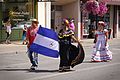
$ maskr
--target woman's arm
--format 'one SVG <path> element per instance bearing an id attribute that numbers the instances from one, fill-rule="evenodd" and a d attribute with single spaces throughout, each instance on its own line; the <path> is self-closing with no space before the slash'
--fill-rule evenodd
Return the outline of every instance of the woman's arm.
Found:
<path id="1" fill-rule="evenodd" d="M 80 41 L 79 40 L 75 38 L 76 37 L 72 35 L 71 37 L 76 43 L 77 41 L 79 45 L 80 43 Z"/>

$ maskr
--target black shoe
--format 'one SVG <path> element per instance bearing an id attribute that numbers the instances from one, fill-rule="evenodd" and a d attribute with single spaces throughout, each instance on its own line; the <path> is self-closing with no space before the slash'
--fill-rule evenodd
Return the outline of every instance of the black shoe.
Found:
<path id="1" fill-rule="evenodd" d="M 59 67 L 59 72 L 65 72 L 70 71 L 70 66 L 62 66 L 64 67 Z"/>
<path id="2" fill-rule="evenodd" d="M 59 67 L 59 72 L 63 72 L 63 67 Z"/>
<path id="3" fill-rule="evenodd" d="M 62 68 L 66 71 L 70 71 L 70 66 L 65 66 Z"/>

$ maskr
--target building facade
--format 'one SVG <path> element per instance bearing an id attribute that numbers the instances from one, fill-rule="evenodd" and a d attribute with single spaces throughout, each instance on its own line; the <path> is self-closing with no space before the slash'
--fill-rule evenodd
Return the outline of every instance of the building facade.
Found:
<path id="1" fill-rule="evenodd" d="M 109 9 L 109 22 L 110 26 L 109 26 L 113 31 L 112 37 L 115 38 L 119 37 L 118 36 L 119 31 L 120 33 L 120 0 L 111 0 L 107 2 L 107 6 L 108 4 L 110 8 Z"/>
<path id="2" fill-rule="evenodd" d="M 80 39 L 83 39 L 85 37 L 89 38 L 88 37 L 90 34 L 90 26 L 88 25 L 91 25 L 91 21 L 92 21 L 90 18 L 91 16 L 93 19 L 93 22 L 96 21 L 96 17 L 94 16 L 89 15 L 91 14 L 87 14 L 81 9 L 85 6 L 83 5 L 89 0 L 55 0 L 55 2 L 52 2 L 51 5 L 51 20 L 50 18 L 51 24 L 51 28 L 57 31 L 58 32 L 62 26 L 61 23 L 63 18 L 74 18 L 75 20 L 75 24 L 76 28 L 75 29 L 76 37 Z M 98 21 L 101 20 L 105 21 L 106 22 L 108 26 L 107 27 L 108 30 L 111 30 L 111 32 L 109 32 L 109 38 L 117 38 L 118 36 L 118 35 L 120 28 L 120 1 L 118 0 L 107 0 L 107 4 L 108 10 L 107 14 L 106 14 L 102 17 L 98 17 Z M 100 0 L 96 0 L 98 1 Z"/>
<path id="3" fill-rule="evenodd" d="M 78 37 L 80 39 L 82 35 L 81 34 L 81 29 L 82 31 L 81 26 L 81 18 L 79 17 L 81 17 L 80 13 L 81 15 L 80 8 L 80 0 L 38 0 L 38 10 L 37 8 L 38 12 L 37 11 L 38 15 L 37 13 L 38 16 L 39 24 L 48 28 L 50 28 L 56 31 L 57 33 L 62 27 L 62 20 L 65 18 L 73 18 L 75 21 L 75 27 L 76 25 L 75 31 L 76 37 Z"/>
<path id="4" fill-rule="evenodd" d="M 92 24 L 91 22 L 93 22 L 94 25 L 95 24 L 97 23 L 94 23 L 96 20 L 96 16 L 92 15 L 90 15 L 90 14 L 83 11 L 82 9 L 84 6 L 84 4 L 89 0 L 68 0 L 70 1 L 62 0 L 56 0 L 56 2 L 51 5 L 55 5 L 57 7 L 55 8 L 60 7 L 62 8 L 60 10 L 54 9 L 56 10 L 52 10 L 52 11 L 55 16 L 54 15 L 54 20 L 52 21 L 55 21 L 54 28 L 58 30 L 56 31 L 59 31 L 61 24 L 61 20 L 59 19 L 68 18 L 74 18 L 75 20 L 75 24 L 76 28 L 75 29 L 76 37 L 82 39 L 85 37 L 89 38 L 87 37 L 91 34 L 90 31 L 90 26 L 88 26 Z M 106 22 L 107 26 L 106 28 L 109 30 L 109 38 L 117 38 L 118 36 L 118 35 L 120 28 L 120 0 L 107 0 L 106 5 L 107 3 L 108 11 L 103 17 L 98 16 L 97 20 L 100 21 L 98 20 L 102 20 Z M 95 0 L 98 1 L 102 1 L 100 0 Z M 91 37 L 94 38 L 94 37 L 95 36 Z M 92 20 L 91 18 L 92 16 Z"/>
<path id="5" fill-rule="evenodd" d="M 91 20 L 90 17 L 92 17 L 94 22 L 94 17 L 89 14 L 86 13 L 82 10 L 87 0 L 2 0 L 4 1 L 0 2 L 1 5 L 0 10 L 3 13 L 0 13 L 1 24 L 2 26 L 2 22 L 4 22 L 9 16 L 12 20 L 12 21 L 16 23 L 22 21 L 27 21 L 31 19 L 32 18 L 37 18 L 39 22 L 39 25 L 42 25 L 43 27 L 47 27 L 47 28 L 55 30 L 57 33 L 62 27 L 62 19 L 67 18 L 73 18 L 75 21 L 75 36 L 80 39 L 83 39 L 85 37 L 89 38 L 86 36 L 90 35 L 89 29 L 90 29 L 89 25 L 91 24 Z M 97 19 L 100 20 L 104 20 L 108 25 L 108 29 L 111 29 L 113 33 L 111 33 L 111 35 L 113 38 L 117 38 L 118 33 L 120 29 L 120 0 L 107 0 L 108 12 L 104 17 L 100 18 Z M 4 32 L 0 32 L 2 36 L 2 34 Z M 12 13 L 11 17 L 10 14 L 10 13 Z M 0 28 L 1 29 L 2 29 L 1 25 Z M 96 0 L 98 1 L 100 0 Z"/>

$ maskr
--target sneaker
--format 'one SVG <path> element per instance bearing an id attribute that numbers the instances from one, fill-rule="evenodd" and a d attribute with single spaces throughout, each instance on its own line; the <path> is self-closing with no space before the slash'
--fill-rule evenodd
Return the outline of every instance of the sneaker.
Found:
<path id="1" fill-rule="evenodd" d="M 7 39 L 5 43 L 8 44 L 8 40 Z"/>
<path id="2" fill-rule="evenodd" d="M 8 40 L 8 44 L 11 44 L 11 42 L 12 41 Z"/>
<path id="3" fill-rule="evenodd" d="M 29 68 L 32 70 L 36 70 L 37 68 L 37 66 L 33 66 L 33 65 Z"/>

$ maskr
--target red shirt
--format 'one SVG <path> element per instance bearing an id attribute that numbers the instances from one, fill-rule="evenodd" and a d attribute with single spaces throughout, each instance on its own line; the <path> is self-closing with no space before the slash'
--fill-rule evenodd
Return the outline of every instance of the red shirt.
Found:
<path id="1" fill-rule="evenodd" d="M 28 28 L 27 33 L 27 37 L 29 41 L 29 45 L 31 45 L 33 42 L 36 36 L 38 29 L 38 27 L 35 28 L 31 26 L 31 27 Z"/>

